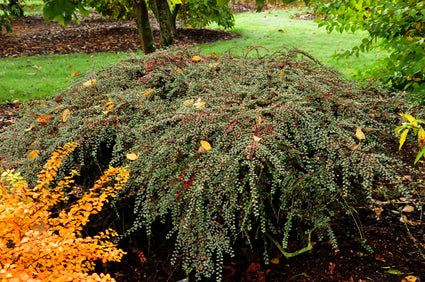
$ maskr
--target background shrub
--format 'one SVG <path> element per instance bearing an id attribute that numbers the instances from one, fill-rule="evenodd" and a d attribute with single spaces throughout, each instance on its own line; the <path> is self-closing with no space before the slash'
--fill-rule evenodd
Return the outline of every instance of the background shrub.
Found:
<path id="1" fill-rule="evenodd" d="M 131 58 L 96 73 L 91 73 L 58 96 L 29 106 L 21 120 L 0 135 L 0 153 L 4 167 L 19 168 L 30 181 L 35 178 L 31 174 L 57 146 L 72 140 L 80 144 L 66 168 L 78 168 L 89 178 L 79 180 L 81 184 L 90 186 L 90 178 L 101 172 L 106 166 L 128 165 L 133 172 L 124 190 L 118 196 L 116 200 L 134 204 L 133 225 L 125 234 L 143 230 L 153 236 L 151 227 L 154 222 L 161 222 L 169 232 L 166 238 L 175 242 L 172 261 L 182 254 L 183 269 L 201 276 L 219 275 L 224 256 L 233 255 L 233 244 L 240 237 L 244 243 L 256 239 L 280 243 L 287 256 L 293 254 L 287 248 L 289 240 L 298 234 L 302 238 L 313 231 L 321 239 L 327 238 L 337 248 L 331 225 L 332 219 L 343 213 L 351 214 L 360 206 L 373 207 L 375 200 L 402 194 L 409 199 L 409 193 L 397 177 L 397 168 L 407 166 L 397 159 L 397 142 L 392 129 L 399 121 L 398 112 L 406 112 L 408 107 L 401 94 L 388 92 L 375 85 L 359 86 L 300 50 L 276 53 L 265 57 L 200 56 L 189 50 L 167 50 L 148 56 Z M 27 157 L 33 150 L 41 152 L 34 158 Z M 303 251 L 308 249 L 301 243 L 299 247 Z M 245 53 L 253 54 L 256 47 Z"/>
<path id="2" fill-rule="evenodd" d="M 384 49 L 389 51 L 390 55 L 367 69 L 363 72 L 362 77 L 366 75 L 378 78 L 394 88 L 407 90 L 413 93 L 412 98 L 423 105 L 425 101 L 425 73 L 424 69 L 425 63 L 424 49 L 425 21 L 425 3 L 419 0 L 399 1 L 401 0 L 389 1 L 364 0 L 338 1 L 316 1 L 318 4 L 317 8 L 319 13 L 326 17 L 320 21 L 319 26 L 326 26 L 328 31 L 351 32 L 358 30 L 368 31 L 369 36 L 363 39 L 359 46 L 353 46 L 352 50 L 345 51 L 341 56 L 347 57 L 367 51 L 377 46 L 376 41 L 380 38 L 380 44 Z"/>

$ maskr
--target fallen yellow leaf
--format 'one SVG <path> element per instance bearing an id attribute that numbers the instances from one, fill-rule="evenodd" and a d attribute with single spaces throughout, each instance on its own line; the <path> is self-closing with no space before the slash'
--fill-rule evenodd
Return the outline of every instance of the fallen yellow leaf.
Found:
<path id="1" fill-rule="evenodd" d="M 139 155 L 133 152 L 132 153 L 128 153 L 126 154 L 126 158 L 129 160 L 134 160 L 138 159 Z"/>
<path id="2" fill-rule="evenodd" d="M 38 116 L 36 119 L 36 122 L 40 122 L 43 126 L 47 124 L 47 122 L 48 122 L 54 118 L 49 114 L 47 115 Z"/>
<path id="3" fill-rule="evenodd" d="M 62 113 L 62 122 L 66 122 L 71 114 L 70 110 L 69 109 L 65 109 Z"/>
<path id="4" fill-rule="evenodd" d="M 198 108 L 204 108 L 206 103 L 207 102 L 202 101 L 202 99 L 200 98 L 196 99 L 198 100 L 193 104 L 196 108 L 200 109 Z"/>
<path id="5" fill-rule="evenodd" d="M 143 95 L 141 96 L 148 97 L 149 97 L 155 89 L 156 88 L 150 88 L 143 91 L 138 92 L 141 94 Z"/>
<path id="6" fill-rule="evenodd" d="M 192 61 L 196 61 L 194 62 L 202 60 L 203 58 L 199 56 L 194 56 L 193 58 L 192 56 Z"/>
<path id="7" fill-rule="evenodd" d="M 83 86 L 87 86 L 85 87 L 91 86 L 97 83 L 97 80 L 96 79 L 93 79 L 89 80 L 83 83 Z"/>
<path id="8" fill-rule="evenodd" d="M 200 140 L 201 146 L 201 147 L 208 151 L 212 148 L 209 142 L 202 140 L 201 142 Z"/>
<path id="9" fill-rule="evenodd" d="M 29 153 L 29 158 L 32 159 L 36 158 L 38 156 L 39 152 L 39 150 L 34 150 Z"/>
<path id="10" fill-rule="evenodd" d="M 183 106 L 186 107 L 190 106 L 194 101 L 194 99 L 190 99 L 185 101 L 184 100 Z"/>
<path id="11" fill-rule="evenodd" d="M 356 137 L 360 140 L 361 140 L 365 139 L 365 135 L 361 129 L 359 128 L 357 128 L 356 131 Z"/>
<path id="12" fill-rule="evenodd" d="M 72 71 L 71 76 L 76 76 L 80 74 L 82 72 L 78 71 L 77 72 L 73 72 Z"/>
<path id="13" fill-rule="evenodd" d="M 253 136 L 254 141 L 258 142 L 263 138 L 258 137 L 254 135 Z"/>

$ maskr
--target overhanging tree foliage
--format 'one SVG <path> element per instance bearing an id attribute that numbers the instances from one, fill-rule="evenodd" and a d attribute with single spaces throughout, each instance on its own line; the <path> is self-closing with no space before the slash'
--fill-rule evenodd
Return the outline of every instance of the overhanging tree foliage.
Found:
<path id="1" fill-rule="evenodd" d="M 78 20 L 77 13 L 87 16 L 89 13 L 85 7 L 91 7 L 104 16 L 112 17 L 117 19 L 133 16 L 137 24 L 142 48 L 145 54 L 154 52 L 155 48 L 151 25 L 150 24 L 148 10 L 152 10 L 160 26 L 160 43 L 161 47 L 170 46 L 173 42 L 173 35 L 176 31 L 176 20 L 180 10 L 182 11 L 182 20 L 199 27 L 203 27 L 212 22 L 216 22 L 220 25 L 228 28 L 234 25 L 233 13 L 229 7 L 227 0 L 211 0 L 207 1 L 195 0 L 180 1 L 180 0 L 168 2 L 167 0 L 99 0 L 45 0 L 46 4 L 43 11 L 46 20 L 50 21 L 54 19 L 63 25 L 69 24 L 74 17 Z"/>
<path id="2" fill-rule="evenodd" d="M 15 17 L 19 17 L 23 16 L 24 13 L 19 0 L 2 0 L 4 1 L 0 1 L 0 37 L 2 34 L 2 28 L 4 27 L 6 30 L 6 32 L 11 32 L 11 20 Z"/>
<path id="3" fill-rule="evenodd" d="M 318 12 L 324 15 L 325 19 L 319 24 L 326 27 L 328 31 L 351 32 L 358 30 L 364 30 L 369 33 L 369 37 L 363 39 L 362 43 L 342 55 L 346 56 L 357 55 L 361 52 L 367 51 L 375 45 L 376 39 L 380 39 L 385 48 L 392 54 L 380 62 L 380 65 L 375 67 L 372 73 L 395 88 L 410 90 L 421 95 L 421 101 L 425 103 L 425 43 L 425 1 L 415 0 L 395 0 L 391 1 L 381 0 L 336 0 L 334 1 L 319 1 Z"/>

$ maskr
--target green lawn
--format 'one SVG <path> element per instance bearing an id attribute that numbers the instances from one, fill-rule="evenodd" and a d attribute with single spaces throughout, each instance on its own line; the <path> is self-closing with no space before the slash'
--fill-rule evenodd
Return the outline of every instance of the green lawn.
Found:
<path id="1" fill-rule="evenodd" d="M 68 85 L 76 78 L 86 75 L 86 72 L 106 66 L 110 63 L 116 62 L 120 59 L 124 59 L 128 57 L 128 53 L 104 53 L 90 54 L 78 53 L 80 54 L 60 55 L 50 55 L 14 58 L 4 58 L 0 59 L 0 101 L 20 99 L 18 100 L 27 100 L 31 98 L 43 97 L 53 95 Z"/>
<path id="2" fill-rule="evenodd" d="M 236 26 L 232 31 L 242 34 L 242 38 L 233 40 L 216 42 L 195 47 L 203 54 L 230 52 L 241 55 L 247 52 L 250 46 L 263 46 L 264 48 L 258 48 L 259 52 L 266 53 L 265 47 L 270 53 L 295 46 L 310 53 L 326 65 L 334 66 L 341 71 L 348 77 L 368 64 L 373 63 L 386 53 L 376 51 L 362 55 L 358 58 L 354 57 L 345 59 L 339 61 L 331 56 L 338 52 L 348 49 L 362 40 L 364 33 L 349 34 L 329 33 L 323 28 L 319 29 L 314 21 L 294 20 L 290 18 L 292 14 L 300 13 L 300 9 L 266 11 L 261 13 L 248 12 L 236 15 Z M 95 54 L 50 55 L 14 58 L 0 58 L 0 103 L 9 100 L 27 100 L 31 98 L 42 97 L 53 95 L 68 85 L 76 78 L 75 74 L 79 71 L 82 76 L 85 72 L 95 70 L 127 57 L 129 53 L 101 53 Z M 255 54 L 254 50 L 249 54 Z"/>
<path id="3" fill-rule="evenodd" d="M 242 38 L 229 41 L 225 41 L 202 45 L 198 47 L 202 54 L 221 53 L 230 50 L 234 54 L 242 55 L 242 50 L 246 52 L 248 50 L 240 48 L 246 46 L 256 46 L 260 45 L 268 49 L 272 52 L 287 48 L 296 47 L 309 53 L 326 65 L 334 66 L 349 78 L 355 72 L 372 63 L 386 55 L 383 51 L 374 51 L 369 53 L 363 54 L 359 57 L 354 57 L 338 60 L 332 57 L 336 53 L 341 53 L 360 43 L 362 38 L 368 35 L 366 32 L 346 33 L 341 34 L 336 32 L 329 33 L 323 28 L 319 29 L 317 23 L 313 21 L 291 19 L 291 15 L 297 13 L 302 13 L 302 10 L 294 9 L 288 10 L 277 10 L 258 13 L 249 12 L 237 15 L 235 28 L 231 31 L 242 34 Z M 263 54 L 267 52 L 263 49 L 258 49 Z"/>

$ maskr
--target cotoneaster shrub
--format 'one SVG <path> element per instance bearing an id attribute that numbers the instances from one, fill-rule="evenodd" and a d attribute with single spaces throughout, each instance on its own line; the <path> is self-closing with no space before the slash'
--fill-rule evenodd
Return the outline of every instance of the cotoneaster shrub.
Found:
<path id="1" fill-rule="evenodd" d="M 310 238 L 328 239 L 337 249 L 337 243 L 331 227 L 332 220 L 339 214 L 352 214 L 357 207 L 373 207 L 375 199 L 403 195 L 409 199 L 407 188 L 397 179 L 397 169 L 406 165 L 397 159 L 397 141 L 392 129 L 399 121 L 398 113 L 405 112 L 410 105 L 404 104 L 402 94 L 388 92 L 374 85 L 358 86 L 302 51 L 292 50 L 261 57 L 234 57 L 229 55 L 201 57 L 189 50 L 167 50 L 147 56 L 128 59 L 96 73 L 91 73 L 58 96 L 46 101 L 30 105 L 19 122 L 10 127 L 0 135 L 0 153 L 4 167 L 17 168 L 31 181 L 33 172 L 57 146 L 71 140 L 81 144 L 65 167 L 80 167 L 82 172 L 91 172 L 93 177 L 108 166 L 128 165 L 133 172 L 125 188 L 117 197 L 117 201 L 134 202 L 133 226 L 123 236 L 142 230 L 157 240 L 151 229 L 153 223 L 162 222 L 169 231 L 166 239 L 175 242 L 172 261 L 181 256 L 183 269 L 200 277 L 220 276 L 223 258 L 234 254 L 233 244 L 237 240 L 248 243 L 257 239 L 276 243 L 287 257 L 311 249 Z M 299 252 L 286 249 L 290 240 L 302 238 L 308 233 L 308 240 L 299 246 Z M 90 179 L 80 179 L 81 183 L 90 185 Z"/>
<path id="2" fill-rule="evenodd" d="M 35 187 L 30 187 L 19 174 L 12 171 L 4 171 L 0 177 L 0 280 L 5 281 L 115 281 L 108 275 L 89 274 L 94 268 L 96 260 L 109 261 L 120 261 L 124 253 L 111 241 L 111 237 L 116 236 L 116 232 L 108 230 L 92 237 L 81 237 L 81 230 L 89 220 L 89 216 L 98 213 L 110 196 L 115 195 L 116 191 L 122 188 L 128 178 L 129 172 L 124 168 L 109 168 L 96 183 L 92 190 L 80 199 L 72 206 L 58 212 L 57 204 L 68 199 L 64 194 L 64 190 L 70 187 L 73 182 L 72 178 L 76 172 L 52 185 L 56 179 L 58 169 L 64 160 L 79 144 L 70 143 L 55 151 L 40 173 Z M 110 187 L 112 181 L 116 183 Z"/>

